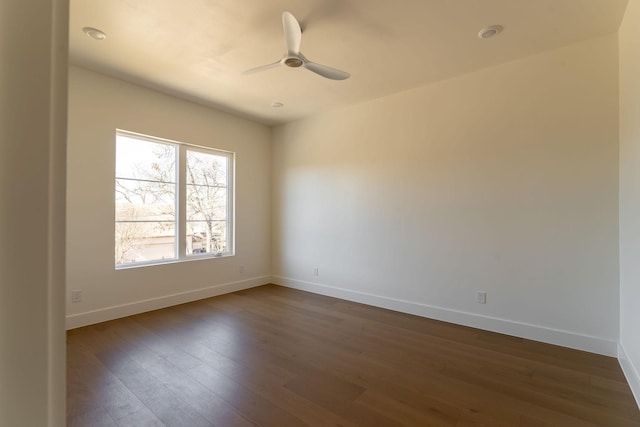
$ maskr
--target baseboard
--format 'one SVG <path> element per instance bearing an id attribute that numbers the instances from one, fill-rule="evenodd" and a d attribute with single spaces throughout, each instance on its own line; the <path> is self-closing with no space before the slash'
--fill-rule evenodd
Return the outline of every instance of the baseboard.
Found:
<path id="1" fill-rule="evenodd" d="M 618 344 L 618 359 L 625 376 L 633 394 L 637 403 L 640 409 L 640 369 L 634 365 L 632 361 L 628 356 L 622 344 Z"/>
<path id="2" fill-rule="evenodd" d="M 194 301 L 267 284 L 271 282 L 271 276 L 262 276 L 240 281 L 216 285 L 209 287 L 130 303 L 86 312 L 67 316 L 66 319 L 66 326 L 67 330 L 102 322 L 132 315 L 180 304 Z"/>
<path id="3" fill-rule="evenodd" d="M 366 293 L 278 276 L 274 276 L 271 282 L 278 285 L 302 290 L 392 310 L 433 319 L 533 340 L 614 357 L 617 357 L 618 346 L 617 342 L 597 337 L 560 330 L 465 312 Z"/>

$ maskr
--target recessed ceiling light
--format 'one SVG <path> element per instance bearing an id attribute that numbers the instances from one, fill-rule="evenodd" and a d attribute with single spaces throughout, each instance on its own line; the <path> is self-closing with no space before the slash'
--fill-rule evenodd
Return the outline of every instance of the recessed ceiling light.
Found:
<path id="1" fill-rule="evenodd" d="M 96 40 L 101 40 L 99 41 L 106 39 L 106 34 L 102 31 L 98 29 L 91 27 L 83 27 L 83 32 L 88 36 Z"/>
<path id="2" fill-rule="evenodd" d="M 500 25 L 494 25 L 486 27 L 479 31 L 478 36 L 479 38 L 483 39 L 487 39 L 497 35 L 498 34 L 503 31 L 503 27 Z"/>
<path id="3" fill-rule="evenodd" d="M 281 102 L 272 102 L 271 105 L 272 108 L 281 108 L 285 105 Z"/>

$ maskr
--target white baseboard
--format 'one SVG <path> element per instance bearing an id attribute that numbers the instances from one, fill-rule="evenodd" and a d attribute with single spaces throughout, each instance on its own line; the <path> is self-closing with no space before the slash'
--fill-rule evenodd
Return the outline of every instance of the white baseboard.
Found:
<path id="1" fill-rule="evenodd" d="M 597 337 L 560 330 L 465 312 L 366 293 L 278 276 L 274 276 L 271 282 L 278 285 L 302 290 L 365 304 L 419 316 L 500 333 L 566 347 L 609 356 L 616 357 L 618 350 L 618 342 Z"/>
<path id="2" fill-rule="evenodd" d="M 618 360 L 624 373 L 628 383 L 634 396 L 639 408 L 640 408 L 640 370 L 634 365 L 632 361 L 628 356 L 622 344 L 618 344 Z"/>
<path id="3" fill-rule="evenodd" d="M 262 276 L 240 281 L 216 285 L 210 287 L 174 294 L 105 308 L 67 316 L 66 319 L 66 326 L 67 330 L 102 322 L 132 315 L 207 298 L 271 283 L 271 276 Z"/>

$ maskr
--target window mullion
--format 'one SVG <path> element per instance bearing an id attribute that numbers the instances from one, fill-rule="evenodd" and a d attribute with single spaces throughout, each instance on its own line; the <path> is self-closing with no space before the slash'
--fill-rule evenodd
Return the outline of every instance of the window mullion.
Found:
<path id="1" fill-rule="evenodd" d="M 178 251 L 177 258 L 182 258 L 186 257 L 186 176 L 186 148 L 182 145 L 178 145 L 177 192 L 178 193 L 176 210 L 177 214 L 176 222 L 178 242 L 177 247 Z"/>

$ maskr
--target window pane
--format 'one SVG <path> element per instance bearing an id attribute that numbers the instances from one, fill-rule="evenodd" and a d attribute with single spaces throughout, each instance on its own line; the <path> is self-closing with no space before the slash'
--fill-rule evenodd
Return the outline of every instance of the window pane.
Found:
<path id="1" fill-rule="evenodd" d="M 175 259 L 175 226 L 174 222 L 128 222 L 117 222 L 115 225 L 115 253 L 116 265 L 162 260 L 163 259 Z"/>
<path id="2" fill-rule="evenodd" d="M 211 187 L 196 185 L 188 185 L 186 189 L 186 210 L 187 220 L 225 220 L 227 215 L 227 189 L 219 187 Z"/>
<path id="3" fill-rule="evenodd" d="M 168 144 L 158 143 L 123 135 L 117 135 L 116 140 L 116 178 L 127 178 L 165 182 L 175 182 L 176 146 Z"/>
<path id="4" fill-rule="evenodd" d="M 211 253 L 221 253 L 227 251 L 226 221 L 189 221 L 187 224 L 187 255 L 193 255 Z"/>
<path id="5" fill-rule="evenodd" d="M 176 258 L 176 166 L 177 146 L 159 142 L 153 142 L 130 135 L 117 134 L 116 139 L 115 221 L 115 259 L 116 265 L 154 261 Z"/>
<path id="6" fill-rule="evenodd" d="M 219 253 L 227 251 L 227 237 L 226 228 L 228 211 L 228 181 L 229 161 L 228 157 L 195 151 L 187 150 L 186 155 L 187 176 L 186 195 L 187 239 L 187 254 Z"/>
<path id="7" fill-rule="evenodd" d="M 175 217 L 175 184 L 162 183 L 121 179 L 116 179 L 116 221 L 173 221 Z"/>
<path id="8" fill-rule="evenodd" d="M 195 151 L 187 150 L 187 184 L 197 184 L 209 186 L 227 186 L 228 164 L 228 158 L 225 156 L 211 154 Z"/>

